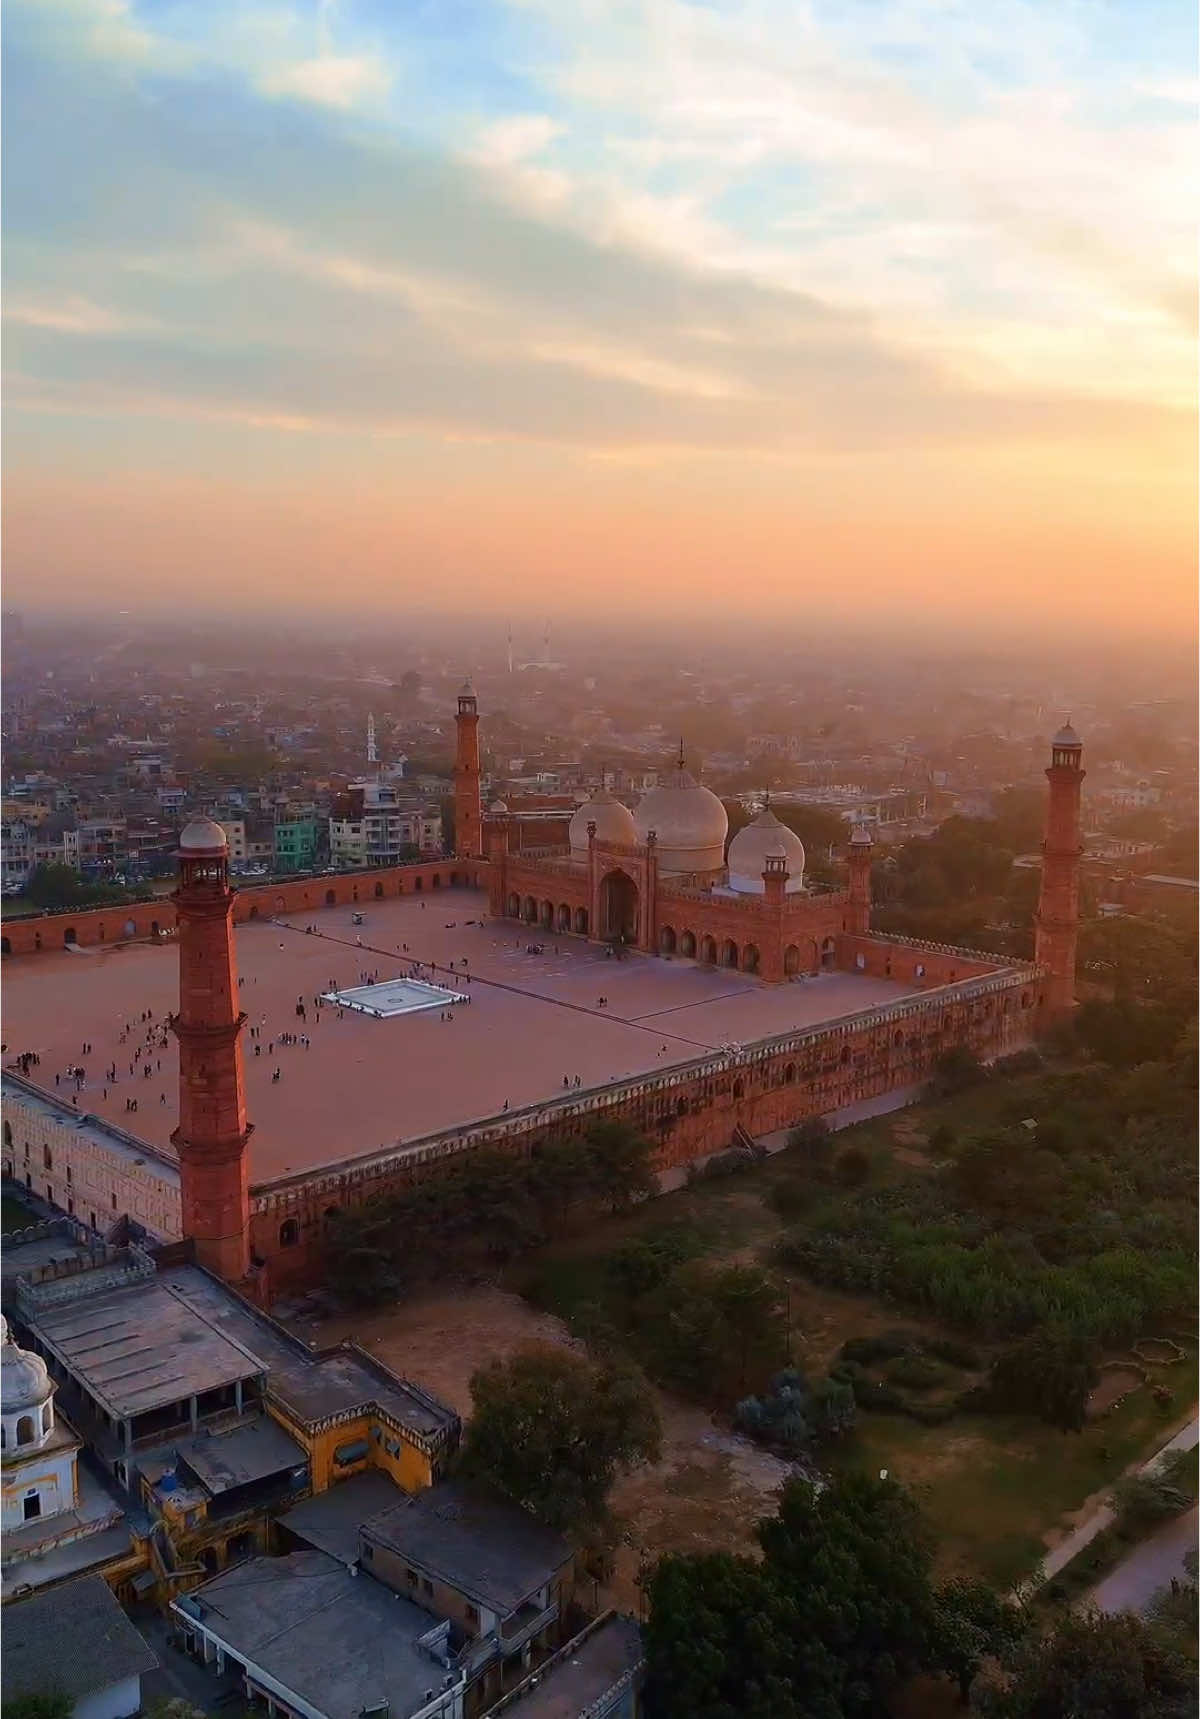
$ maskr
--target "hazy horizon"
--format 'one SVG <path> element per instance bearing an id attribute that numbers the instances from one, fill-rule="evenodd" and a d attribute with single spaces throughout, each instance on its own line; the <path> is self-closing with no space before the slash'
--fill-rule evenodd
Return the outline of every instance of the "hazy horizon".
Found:
<path id="1" fill-rule="evenodd" d="M 1102 9 L 1043 4 L 756 0 L 752 4 L 459 2 L 413 13 L 375 1 L 187 6 L 140 0 L 10 0 L 5 19 L 5 606 L 45 612 L 289 616 L 430 617 L 464 610 L 539 637 L 546 614 L 561 628 L 720 625 L 1006 650 L 1063 639 L 1188 648 L 1195 634 L 1196 501 L 1194 183 L 1195 12 L 1167 0 L 1116 0 Z"/>

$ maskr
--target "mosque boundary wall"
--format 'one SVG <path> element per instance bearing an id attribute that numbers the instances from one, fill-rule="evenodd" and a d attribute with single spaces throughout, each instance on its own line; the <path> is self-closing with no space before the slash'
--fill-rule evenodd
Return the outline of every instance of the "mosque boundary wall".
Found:
<path id="1" fill-rule="evenodd" d="M 235 891 L 234 924 L 326 907 L 362 904 L 375 900 L 462 886 L 480 888 L 486 885 L 487 862 L 479 859 L 444 859 L 376 869 L 334 873 L 279 881 Z M 34 917 L 4 921 L 0 949 L 5 956 L 34 954 L 71 947 L 92 947 L 174 936 L 176 921 L 174 903 L 166 896 L 155 900 L 82 910 L 58 910 Z"/>
<path id="2" fill-rule="evenodd" d="M 998 967 L 994 960 L 989 972 L 939 982 L 930 972 L 928 992 L 886 1006 L 710 1055 L 670 1070 L 540 1104 L 475 1125 L 405 1143 L 321 1170 L 251 1185 L 251 1223 L 253 1252 L 268 1263 L 272 1294 L 320 1281 L 326 1223 L 335 1211 L 401 1191 L 463 1152 L 482 1147 L 528 1153 L 545 1140 L 584 1133 L 596 1120 L 620 1118 L 639 1128 L 655 1143 L 655 1167 L 661 1172 L 727 1148 L 741 1129 L 756 1138 L 862 1101 L 925 1083 L 945 1050 L 962 1045 L 986 1062 L 1014 1053 L 1034 1042 L 1042 977 L 1034 967 Z M 944 964 L 968 960 L 965 951 L 939 951 Z"/>

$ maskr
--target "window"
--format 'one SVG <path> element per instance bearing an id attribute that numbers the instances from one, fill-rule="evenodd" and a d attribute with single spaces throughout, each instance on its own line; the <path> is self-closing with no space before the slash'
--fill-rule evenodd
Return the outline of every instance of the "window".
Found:
<path id="1" fill-rule="evenodd" d="M 411 1586 L 415 1587 L 419 1584 L 419 1579 L 417 1571 L 409 1566 L 406 1571 L 408 1581 Z"/>
<path id="2" fill-rule="evenodd" d="M 41 1513 L 40 1493 L 36 1491 L 28 1492 L 23 1501 L 23 1520 L 27 1522 L 39 1518 Z"/>
<path id="3" fill-rule="evenodd" d="M 432 1596 L 434 1591 L 433 1584 L 431 1580 L 427 1577 L 422 1579 L 422 1590 L 428 1596 Z"/>
<path id="4" fill-rule="evenodd" d="M 49 1145 L 43 1145 L 43 1160 L 44 1168 L 48 1170 L 52 1169 L 53 1165 L 52 1153 Z"/>
<path id="5" fill-rule="evenodd" d="M 477 1607 L 471 1604 L 467 1604 L 465 1611 L 466 1620 L 469 1626 L 477 1629 L 480 1621 L 480 1615 Z"/>
<path id="6" fill-rule="evenodd" d="M 115 1192 L 111 1196 L 111 1206 L 114 1211 L 117 1209 L 117 1196 Z"/>
<path id="7" fill-rule="evenodd" d="M 362 1547 L 362 1560 L 369 1563 L 373 1561 L 373 1549 L 372 1545 L 368 1543 L 364 1543 Z"/>
<path id="8" fill-rule="evenodd" d="M 296 1219 L 287 1219 L 279 1228 L 279 1242 L 282 1247 L 294 1246 L 299 1241 L 299 1225 Z"/>
<path id="9" fill-rule="evenodd" d="M 65 1172 L 66 1182 L 68 1186 L 72 1185 L 73 1179 L 73 1174 L 72 1167 L 68 1165 Z"/>

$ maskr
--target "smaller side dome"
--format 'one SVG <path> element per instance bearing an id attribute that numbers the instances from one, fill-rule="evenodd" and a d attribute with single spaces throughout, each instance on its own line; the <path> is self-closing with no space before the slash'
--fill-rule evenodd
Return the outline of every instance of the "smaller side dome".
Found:
<path id="1" fill-rule="evenodd" d="M 54 1388 L 43 1360 L 34 1353 L 22 1349 L 11 1341 L 6 1322 L 3 1324 L 3 1341 L 0 1347 L 0 1410 L 6 1416 L 39 1407 L 52 1396 Z"/>
<path id="2" fill-rule="evenodd" d="M 786 861 L 788 876 L 785 888 L 787 895 L 804 891 L 805 850 L 800 838 L 777 818 L 769 808 L 765 808 L 754 820 L 735 835 L 729 846 L 727 862 L 730 888 L 740 894 L 762 894 L 766 891 L 763 876 L 768 858 L 776 860 L 782 855 Z"/>
<path id="3" fill-rule="evenodd" d="M 568 836 L 572 853 L 585 856 L 589 846 L 588 825 L 593 822 L 596 827 L 596 842 L 621 846 L 636 846 L 639 839 L 633 816 L 629 809 L 606 789 L 602 788 L 576 810 L 570 821 Z"/>
<path id="4" fill-rule="evenodd" d="M 502 815 L 507 814 L 509 809 L 507 803 L 502 799 L 498 798 L 491 803 L 488 809 L 489 815 Z"/>
<path id="5" fill-rule="evenodd" d="M 199 817 L 190 821 L 185 827 L 180 838 L 180 852 L 187 854 L 211 855 L 227 853 L 228 849 L 228 840 L 224 829 L 211 818 Z"/>

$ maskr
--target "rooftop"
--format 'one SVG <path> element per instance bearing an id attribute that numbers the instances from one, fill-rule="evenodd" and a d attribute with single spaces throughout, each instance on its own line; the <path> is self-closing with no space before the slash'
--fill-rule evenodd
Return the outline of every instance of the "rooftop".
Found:
<path id="1" fill-rule="evenodd" d="M 644 1654 L 641 1632 L 634 1620 L 611 1613 L 591 1629 L 565 1646 L 551 1663 L 539 1669 L 535 1680 L 502 1709 L 514 1719 L 579 1719 L 643 1662 Z"/>
<path id="2" fill-rule="evenodd" d="M 357 1577 L 336 1560 L 319 1551 L 304 1551 L 277 1558 L 254 1558 L 233 1567 L 176 1602 L 177 1611 L 196 1620 L 241 1659 L 277 1683 L 306 1709 L 335 1719 L 358 1719 L 364 1711 L 381 1707 L 398 1719 L 420 1710 L 442 1687 L 447 1670 L 418 1644 L 434 1625 L 429 1615 L 368 1577 Z"/>
<path id="3" fill-rule="evenodd" d="M 86 1273 L 79 1278 L 80 1296 L 68 1303 L 25 1311 L 26 1321 L 86 1387 L 117 1418 L 141 1413 L 266 1372 L 269 1393 L 301 1422 L 316 1422 L 371 1405 L 419 1437 L 438 1447 L 457 1434 L 458 1416 L 421 1388 L 399 1378 L 352 1343 L 316 1352 L 198 1267 L 172 1265 L 148 1283 L 86 1296 Z M 251 1443 L 242 1443 L 240 1461 L 251 1462 Z"/>
<path id="4" fill-rule="evenodd" d="M 349 1567 L 358 1563 L 360 1556 L 360 1529 L 364 1523 L 400 1502 L 403 1496 L 401 1489 L 381 1469 L 367 1469 L 301 1502 L 280 1519 L 287 1529 L 311 1546 L 334 1557 Z"/>
<path id="5" fill-rule="evenodd" d="M 3 1702 L 42 1692 L 50 1681 L 74 1702 L 157 1667 L 158 1659 L 126 1617 L 103 1577 L 92 1574 L 4 1608 Z"/>
<path id="6" fill-rule="evenodd" d="M 504 1618 L 515 1611 L 551 1579 L 572 1557 L 565 1539 L 507 1501 L 481 1495 L 452 1481 L 411 1496 L 364 1524 L 364 1539 L 392 1549 L 455 1590 L 471 1596 Z"/>
<path id="7" fill-rule="evenodd" d="M 911 993 L 900 983 L 849 973 L 826 973 L 797 984 L 768 986 L 735 971 L 635 954 L 619 962 L 582 940 L 486 919 L 486 898 L 479 892 L 457 890 L 298 914 L 283 922 L 240 926 L 236 940 L 242 1003 L 260 1038 L 244 1042 L 248 1108 L 256 1128 L 249 1147 L 254 1185 L 437 1134 L 557 1097 L 579 1076 L 582 1095 L 623 1079 L 662 1073 L 735 1042 L 744 1044 L 900 1001 Z M 94 1045 L 77 1108 L 116 1126 L 135 1156 L 144 1154 L 130 1127 L 171 1163 L 170 1133 L 177 1123 L 177 1048 L 173 1037 L 135 1066 L 153 1066 L 152 1078 L 128 1072 L 135 1050 L 177 1004 L 178 949 L 139 944 L 6 959 L 6 1034 L 10 1047 L 40 1053 L 39 1084 L 51 1089 L 59 1071 L 62 1100 L 72 1096 L 65 1074 L 86 1038 Z M 469 995 L 470 1003 L 376 1019 L 355 1010 L 313 1006 L 313 998 L 375 972 L 381 981 L 405 977 L 417 959 L 427 963 L 420 976 Z M 309 1046 L 279 1044 L 284 1032 L 306 1036 Z M 140 1102 L 136 1117 L 124 1111 L 130 1095 Z M 295 1015 L 300 997 L 306 999 L 306 1021 Z M 149 1029 L 139 1019 L 146 1008 L 154 1012 Z M 103 1079 L 115 1061 L 117 1083 Z"/>
<path id="8" fill-rule="evenodd" d="M 307 1455 L 278 1423 L 264 1415 L 256 1415 L 226 1429 L 206 1430 L 193 1439 L 175 1443 L 177 1456 L 214 1496 L 292 1468 L 307 1468 Z"/>

